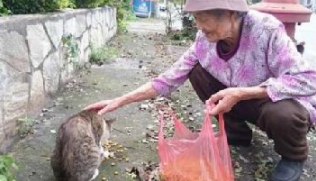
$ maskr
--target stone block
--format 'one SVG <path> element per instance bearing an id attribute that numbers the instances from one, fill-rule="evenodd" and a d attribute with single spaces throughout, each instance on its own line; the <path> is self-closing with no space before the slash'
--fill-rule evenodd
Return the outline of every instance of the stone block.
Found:
<path id="1" fill-rule="evenodd" d="M 91 15 L 91 27 L 93 28 L 97 28 L 99 23 L 99 17 L 100 17 L 99 13 L 100 15 L 99 11 L 94 11 Z"/>
<path id="2" fill-rule="evenodd" d="M 48 34 L 55 48 L 58 49 L 59 45 L 60 45 L 61 39 L 63 35 L 63 21 L 61 18 L 60 20 L 54 21 L 47 21 L 45 24 L 47 31 Z"/>
<path id="3" fill-rule="evenodd" d="M 76 23 L 77 25 L 76 32 L 75 36 L 78 37 L 82 36 L 82 34 L 86 31 L 87 27 L 86 20 L 86 16 L 84 15 L 80 15 L 76 16 Z"/>
<path id="4" fill-rule="evenodd" d="M 38 24 L 36 25 L 28 25 L 27 28 L 27 38 L 30 51 L 30 55 L 33 67 L 36 68 L 44 61 L 44 59 L 48 54 L 52 47 L 49 39 L 47 36 L 42 24 Z"/>
<path id="5" fill-rule="evenodd" d="M 109 13 L 108 12 L 109 16 L 109 28 L 113 28 L 114 24 L 114 19 L 115 21 L 114 17 L 113 19 L 114 13 L 113 9 L 108 9 Z"/>
<path id="6" fill-rule="evenodd" d="M 91 25 L 91 13 L 88 13 L 86 19 L 87 27 L 89 28 Z"/>
<path id="7" fill-rule="evenodd" d="M 7 147 L 5 146 L 6 138 L 4 131 L 4 127 L 0 124 L 0 154 L 5 154 L 6 152 Z"/>
<path id="8" fill-rule="evenodd" d="M 14 120 L 20 117 L 26 113 L 28 104 L 29 94 L 29 85 L 28 83 L 18 82 L 10 82 L 4 94 L 3 99 L 4 104 L 3 108 L 4 112 L 3 111 L 4 119 L 4 124 L 7 124 L 8 121 Z"/>
<path id="9" fill-rule="evenodd" d="M 25 40 L 25 38 L 16 32 L 14 31 L 9 32 L 5 30 L 0 30 L 0 60 L 6 61 L 8 63 L 14 68 L 22 72 L 30 72 L 30 65 L 27 46 Z"/>
<path id="10" fill-rule="evenodd" d="M 9 72 L 8 67 L 6 63 L 0 61 L 0 101 L 1 101 L 5 91 L 5 89 L 8 85 L 9 79 Z"/>
<path id="11" fill-rule="evenodd" d="M 85 31 L 87 27 L 86 24 L 86 20 L 85 16 L 81 15 L 80 15 L 66 21 L 64 27 L 64 34 L 67 35 L 71 34 L 75 36 L 77 38 L 81 36 L 84 31 Z"/>
<path id="12" fill-rule="evenodd" d="M 100 47 L 102 44 L 100 40 L 99 34 L 97 33 L 99 33 L 98 28 L 91 28 L 90 33 L 91 34 L 90 37 L 91 35 L 90 40 L 90 44 L 93 46 Z"/>
<path id="13" fill-rule="evenodd" d="M 8 148 L 17 140 L 17 130 L 18 132 L 17 125 L 17 121 L 15 120 L 11 120 L 6 123 L 6 124 L 1 126 L 0 133 L 0 153 L 6 153 L 8 152 Z"/>
<path id="14" fill-rule="evenodd" d="M 105 22 L 106 26 L 109 27 L 110 27 L 110 17 L 111 19 L 110 15 L 111 17 L 110 9 L 106 9 L 107 10 L 104 10 Z"/>
<path id="15" fill-rule="evenodd" d="M 86 50 L 84 54 L 84 56 L 85 58 L 84 57 L 85 62 L 89 62 L 89 56 L 91 53 L 91 49 L 89 48 L 87 49 Z"/>
<path id="16" fill-rule="evenodd" d="M 42 72 L 38 70 L 38 71 L 33 72 L 32 77 L 31 87 L 31 91 L 30 100 L 29 109 L 31 112 L 39 110 L 43 105 L 45 103 L 45 99 L 44 84 L 43 79 Z"/>
<path id="17" fill-rule="evenodd" d="M 100 45 L 104 45 L 105 43 L 105 37 L 104 39 L 105 35 L 105 32 L 103 30 L 102 24 L 99 24 L 98 28 L 97 29 L 97 35 L 99 40 L 98 40 Z"/>
<path id="18" fill-rule="evenodd" d="M 80 64 L 85 63 L 83 62 L 87 62 L 86 56 L 85 55 L 85 51 L 86 49 L 89 45 L 89 33 L 87 30 L 83 35 L 81 40 L 80 47 Z"/>
<path id="19" fill-rule="evenodd" d="M 48 56 L 48 58 L 44 61 L 43 68 L 43 74 L 45 91 L 49 94 L 53 94 L 56 93 L 59 87 L 59 79 L 61 71 L 61 68 L 59 64 L 59 54 L 56 52 L 55 52 Z"/>
<path id="20" fill-rule="evenodd" d="M 0 133 L 1 131 L 1 125 L 5 124 L 4 123 L 4 119 L 3 108 L 3 104 L 1 104 L 0 105 Z M 1 96 L 0 101 L 3 103 L 3 97 L 2 98 Z M 1 138 L 1 134 L 0 136 Z"/>
<path id="21" fill-rule="evenodd" d="M 70 34 L 75 36 L 76 34 L 77 29 L 76 31 L 77 26 L 76 21 L 76 19 L 74 18 L 70 18 L 72 19 L 67 19 L 69 20 L 65 21 L 64 26 L 64 35 L 68 35 Z"/>
<path id="22" fill-rule="evenodd" d="M 22 73 L 5 63 L 1 62 L 0 63 L 0 96 L 1 110 L 3 107 L 2 117 L 3 115 L 3 120 L 10 120 L 18 117 L 22 115 L 26 112 L 27 108 L 28 99 L 29 93 L 29 89 L 28 76 L 26 73 Z"/>
<path id="23" fill-rule="evenodd" d="M 81 44 L 81 50 L 84 50 L 90 45 L 89 40 L 89 33 L 87 30 L 83 35 L 81 41 L 80 46 Z"/>
<path id="24" fill-rule="evenodd" d="M 67 64 L 62 71 L 61 76 L 61 83 L 64 84 L 68 82 L 71 78 L 73 78 L 74 69 L 74 65 L 72 64 Z"/>

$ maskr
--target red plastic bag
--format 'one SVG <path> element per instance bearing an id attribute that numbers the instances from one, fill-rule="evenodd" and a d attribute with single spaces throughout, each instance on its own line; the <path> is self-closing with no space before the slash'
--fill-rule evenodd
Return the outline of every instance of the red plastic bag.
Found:
<path id="1" fill-rule="evenodd" d="M 160 160 L 160 168 L 163 181 L 234 181 L 234 175 L 231 163 L 229 148 L 227 142 L 226 133 L 224 127 L 223 115 L 219 115 L 219 133 L 214 133 L 212 126 L 211 120 L 208 114 L 205 115 L 204 121 L 200 133 L 193 133 L 187 128 L 171 113 L 170 113 L 174 121 L 175 133 L 173 137 L 168 139 L 164 139 L 163 130 L 164 123 L 163 118 L 160 119 L 159 132 L 158 149 Z"/>

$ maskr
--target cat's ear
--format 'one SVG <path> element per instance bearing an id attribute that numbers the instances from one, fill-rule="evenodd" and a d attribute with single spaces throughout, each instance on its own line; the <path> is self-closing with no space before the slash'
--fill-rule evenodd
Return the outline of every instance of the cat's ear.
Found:
<path id="1" fill-rule="evenodd" d="M 109 125 L 111 125 L 114 121 L 115 123 L 116 119 L 108 119 L 110 120 L 105 120 L 105 122 Z"/>

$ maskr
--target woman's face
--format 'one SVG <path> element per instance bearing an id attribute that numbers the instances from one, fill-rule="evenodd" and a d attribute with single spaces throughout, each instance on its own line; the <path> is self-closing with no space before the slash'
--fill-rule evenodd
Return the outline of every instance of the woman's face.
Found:
<path id="1" fill-rule="evenodd" d="M 217 17 L 205 11 L 200 11 L 202 12 L 197 12 L 193 13 L 196 22 L 197 28 L 203 32 L 207 38 L 209 42 L 210 42 L 214 43 L 220 41 L 218 40 L 223 40 L 232 36 L 232 21 L 234 20 L 232 16 L 229 12 L 225 13 L 220 17 Z"/>

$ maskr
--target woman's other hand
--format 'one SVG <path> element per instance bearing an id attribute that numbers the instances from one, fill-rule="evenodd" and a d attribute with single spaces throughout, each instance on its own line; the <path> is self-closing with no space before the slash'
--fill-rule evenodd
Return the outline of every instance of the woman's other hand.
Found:
<path id="1" fill-rule="evenodd" d="M 209 110 L 209 114 L 214 116 L 219 114 L 229 112 L 238 102 L 243 100 L 258 99 L 264 98 L 268 97 L 266 87 L 257 86 L 255 87 L 241 87 L 227 88 L 220 91 L 212 95 L 206 102 L 206 106 L 211 106 L 211 110 Z"/>
<path id="2" fill-rule="evenodd" d="M 209 110 L 209 114 L 214 116 L 215 115 L 219 115 L 217 114 L 229 112 L 232 108 L 234 106 L 241 100 L 242 96 L 242 92 L 240 88 L 228 88 L 223 90 L 222 90 L 214 94 L 206 101 L 206 105 L 213 107 L 211 108 L 213 109 Z"/>

